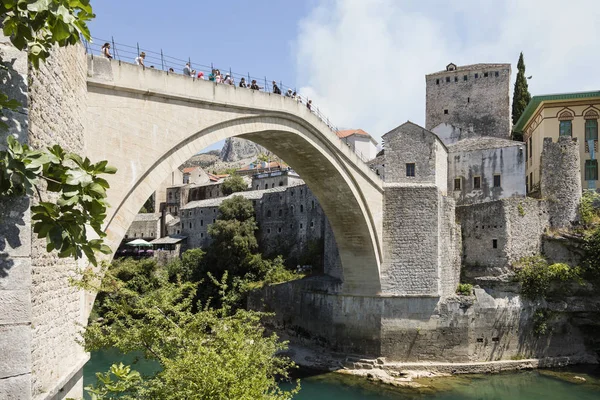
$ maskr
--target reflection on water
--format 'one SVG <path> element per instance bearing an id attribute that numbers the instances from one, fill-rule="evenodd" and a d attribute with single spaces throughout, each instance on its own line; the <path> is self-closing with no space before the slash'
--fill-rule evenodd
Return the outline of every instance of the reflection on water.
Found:
<path id="1" fill-rule="evenodd" d="M 582 400 L 600 400 L 600 369 L 595 366 L 584 366 L 552 371 L 545 370 L 537 371 L 524 371 L 491 375 L 460 376 L 448 378 L 423 379 L 418 382 L 428 387 L 423 389 L 395 388 L 388 385 L 371 383 L 364 379 L 340 374 L 330 373 L 323 374 L 305 370 L 299 372 L 302 390 L 294 399 L 301 400 L 481 400 L 567 400 L 573 399 Z M 119 362 L 126 364 L 135 362 L 138 358 L 136 354 L 124 355 L 112 349 L 101 352 L 94 352 L 91 359 L 84 368 L 84 384 L 88 385 L 95 382 L 95 372 L 106 372 L 112 363 Z M 141 360 L 133 368 L 144 374 L 153 374 L 158 368 L 158 364 Z"/>

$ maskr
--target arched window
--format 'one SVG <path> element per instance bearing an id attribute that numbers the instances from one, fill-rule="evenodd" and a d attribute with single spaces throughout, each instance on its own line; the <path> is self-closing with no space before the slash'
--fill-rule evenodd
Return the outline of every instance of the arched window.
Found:
<path id="1" fill-rule="evenodd" d="M 281 218 L 283 212 L 281 208 L 280 210 L 279 208 L 278 214 Z"/>
<path id="2" fill-rule="evenodd" d="M 565 136 L 566 137 L 572 137 L 572 125 L 573 115 L 570 111 L 566 110 L 559 114 L 559 136 L 561 137 Z"/>
<path id="3" fill-rule="evenodd" d="M 271 216 L 271 210 L 268 210 L 267 213 L 267 217 L 270 218 Z"/>
<path id="4" fill-rule="evenodd" d="M 304 208 L 302 204 L 300 206 L 300 212 L 302 213 L 304 210 Z"/>

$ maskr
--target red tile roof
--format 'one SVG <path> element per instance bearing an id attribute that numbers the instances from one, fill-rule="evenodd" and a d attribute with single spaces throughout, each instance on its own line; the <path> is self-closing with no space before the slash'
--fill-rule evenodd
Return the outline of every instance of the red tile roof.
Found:
<path id="1" fill-rule="evenodd" d="M 367 136 L 371 137 L 368 133 L 361 129 L 350 129 L 346 130 L 341 130 L 336 132 L 337 136 L 340 138 L 344 138 L 350 136 L 354 134 Z"/>
<path id="2" fill-rule="evenodd" d="M 190 173 L 199 168 L 200 167 L 187 167 L 182 170 L 183 173 L 186 174 Z"/>

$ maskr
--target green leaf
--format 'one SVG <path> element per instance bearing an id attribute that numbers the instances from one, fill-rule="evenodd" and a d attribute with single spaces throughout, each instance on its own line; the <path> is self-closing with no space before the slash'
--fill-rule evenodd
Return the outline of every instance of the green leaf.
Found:
<path id="1" fill-rule="evenodd" d="M 75 169 L 67 171 L 67 175 L 66 184 L 71 185 L 80 185 L 85 187 L 92 183 L 93 179 L 87 172 L 81 169 Z"/>

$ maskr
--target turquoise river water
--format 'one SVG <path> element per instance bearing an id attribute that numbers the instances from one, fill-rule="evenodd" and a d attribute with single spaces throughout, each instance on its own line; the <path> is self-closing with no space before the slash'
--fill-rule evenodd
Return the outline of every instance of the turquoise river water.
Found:
<path id="1" fill-rule="evenodd" d="M 426 387 L 421 389 L 397 388 L 386 385 L 371 383 L 364 379 L 333 373 L 320 373 L 303 370 L 300 375 L 302 390 L 294 399 L 301 400 L 514 400 L 585 400 L 600 399 L 600 366 L 579 366 L 565 369 L 526 371 L 488 375 L 475 375 L 419 380 Z M 95 382 L 95 372 L 106 372 L 112 363 L 119 362 L 130 364 L 136 360 L 135 355 L 124 355 L 113 349 L 106 351 L 92 353 L 91 359 L 84 368 L 84 382 L 86 386 Z M 156 371 L 157 366 L 146 361 L 133 367 L 143 374 L 148 374 Z"/>

